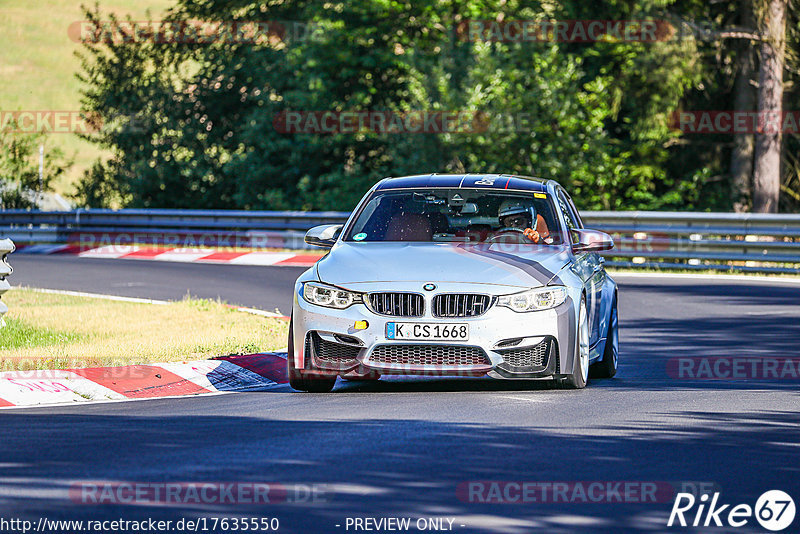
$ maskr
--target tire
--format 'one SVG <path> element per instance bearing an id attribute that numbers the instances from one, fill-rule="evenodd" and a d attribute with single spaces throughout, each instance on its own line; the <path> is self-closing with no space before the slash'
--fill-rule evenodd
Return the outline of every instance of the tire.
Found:
<path id="1" fill-rule="evenodd" d="M 325 376 L 307 374 L 300 370 L 295 368 L 294 363 L 293 320 L 290 319 L 287 355 L 288 378 L 290 387 L 298 391 L 302 391 L 316 393 L 326 393 L 332 390 L 336 381 L 336 376 L 331 377 Z"/>
<path id="2" fill-rule="evenodd" d="M 561 385 L 568 389 L 582 389 L 586 387 L 588 377 L 589 341 L 589 331 L 588 316 L 586 308 L 586 299 L 582 296 L 579 312 L 579 318 L 576 330 L 576 345 L 572 372 L 563 379 Z"/>
<path id="3" fill-rule="evenodd" d="M 610 314 L 603 359 L 590 366 L 590 377 L 595 378 L 611 378 L 616 375 L 618 366 L 618 349 L 619 343 L 618 339 L 619 333 L 618 318 L 617 299 L 615 294 Z"/>

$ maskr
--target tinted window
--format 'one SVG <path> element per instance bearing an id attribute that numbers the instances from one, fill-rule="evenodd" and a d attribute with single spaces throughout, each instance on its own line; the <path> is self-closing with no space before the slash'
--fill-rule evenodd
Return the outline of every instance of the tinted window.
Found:
<path id="1" fill-rule="evenodd" d="M 345 237 L 347 241 L 485 242 L 496 238 L 497 234 L 522 231 L 528 228 L 535 230 L 541 235 L 540 244 L 560 244 L 564 242 L 551 199 L 544 193 L 525 193 L 480 189 L 459 189 L 388 190 L 375 192 L 366 202 Z M 500 213 L 516 212 L 517 217 L 511 216 L 500 218 Z"/>
<path id="2" fill-rule="evenodd" d="M 564 197 L 563 193 L 559 193 L 558 199 L 562 213 L 563 212 L 566 225 L 571 230 L 579 228 L 579 227 L 574 218 L 574 216 L 568 202 Z"/>
<path id="3" fill-rule="evenodd" d="M 578 228 L 585 228 L 581 218 L 579 213 L 575 205 L 570 196 L 564 193 L 569 209 L 570 208 L 574 221 Z"/>

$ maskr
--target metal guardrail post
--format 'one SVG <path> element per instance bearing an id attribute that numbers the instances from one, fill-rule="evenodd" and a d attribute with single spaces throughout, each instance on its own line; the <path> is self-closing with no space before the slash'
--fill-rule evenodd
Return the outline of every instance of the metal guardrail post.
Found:
<path id="1" fill-rule="evenodd" d="M 6 260 L 7 255 L 11 253 L 15 250 L 15 244 L 9 239 L 2 239 L 0 242 L 0 296 L 10 289 L 10 285 L 6 279 L 7 276 L 11 274 L 13 270 Z M 7 306 L 0 300 L 0 328 L 6 325 L 3 316 L 8 310 Z"/>

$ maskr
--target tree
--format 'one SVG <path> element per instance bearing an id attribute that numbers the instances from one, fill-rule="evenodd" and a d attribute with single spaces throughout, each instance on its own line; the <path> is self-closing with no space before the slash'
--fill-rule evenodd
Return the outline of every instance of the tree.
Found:
<path id="1" fill-rule="evenodd" d="M 167 18 L 178 25 L 193 21 L 282 21 L 314 30 L 301 40 L 274 35 L 256 42 L 218 41 L 203 43 L 128 38 L 108 43 L 87 43 L 83 65 L 84 111 L 102 116 L 104 127 L 88 137 L 112 151 L 110 160 L 98 163 L 85 175 L 77 194 L 87 206 L 118 203 L 124 206 L 268 209 L 349 209 L 370 185 L 384 176 L 426 172 L 511 172 L 555 178 L 570 187 L 582 208 L 619 209 L 721 209 L 732 205 L 730 167 L 741 162 L 737 177 L 749 173 L 744 164 L 753 157 L 744 144 L 737 153 L 726 136 L 691 137 L 669 129 L 666 118 L 683 103 L 690 109 L 731 109 L 735 95 L 746 94 L 730 84 L 744 55 L 729 44 L 761 38 L 747 29 L 734 4 L 693 0 L 611 0 L 599 4 L 579 1 L 493 0 L 350 1 L 346 3 L 300 0 L 263 4 L 251 0 L 194 2 L 181 0 Z M 466 20 L 636 20 L 658 17 L 672 9 L 689 21 L 706 20 L 723 29 L 707 40 L 675 39 L 644 43 L 612 38 L 591 43 L 466 40 L 457 31 Z M 370 131 L 291 134 L 276 126 L 287 112 L 405 113 L 423 110 L 472 112 L 478 127 L 471 131 L 400 135 Z M 87 13 L 88 20 L 100 25 L 101 13 L 96 9 Z M 747 87 L 747 72 L 735 87 Z"/>
<path id="2" fill-rule="evenodd" d="M 47 153 L 41 183 L 39 176 L 39 147 L 45 143 L 45 136 L 41 134 L 18 132 L 16 121 L 10 121 L 0 129 L 0 209 L 29 209 L 35 207 L 37 194 L 50 190 L 52 181 L 66 172 L 72 164 L 71 160 L 67 159 L 59 148 L 52 149 Z"/>
<path id="3" fill-rule="evenodd" d="M 783 114 L 783 78 L 786 42 L 786 13 L 788 0 L 769 0 L 763 23 L 765 35 L 760 47 L 759 81 L 757 99 L 759 116 L 768 123 L 756 133 L 755 146 L 753 211 L 770 213 L 777 212 L 781 181 L 781 149 Z"/>
<path id="4" fill-rule="evenodd" d="M 731 185 L 731 203 L 735 212 L 746 212 L 752 199 L 752 183 L 754 148 L 754 132 L 734 132 L 734 145 L 732 149 L 730 163 Z M 753 41 L 746 39 L 741 39 L 735 43 L 737 68 L 734 86 L 733 110 L 738 113 L 755 111 L 755 85 L 754 74 L 756 70 L 756 61 Z M 747 28 L 753 28 L 755 23 L 752 0 L 739 0 L 740 25 Z"/>

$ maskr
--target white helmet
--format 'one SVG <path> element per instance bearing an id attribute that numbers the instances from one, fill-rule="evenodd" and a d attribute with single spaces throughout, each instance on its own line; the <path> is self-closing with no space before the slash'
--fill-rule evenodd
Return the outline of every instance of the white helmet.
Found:
<path id="1" fill-rule="evenodd" d="M 498 211 L 498 219 L 501 225 L 503 224 L 503 219 L 509 216 L 524 213 L 530 216 L 531 225 L 536 221 L 536 212 L 534 206 L 530 202 L 523 199 L 509 199 L 502 202 Z"/>

